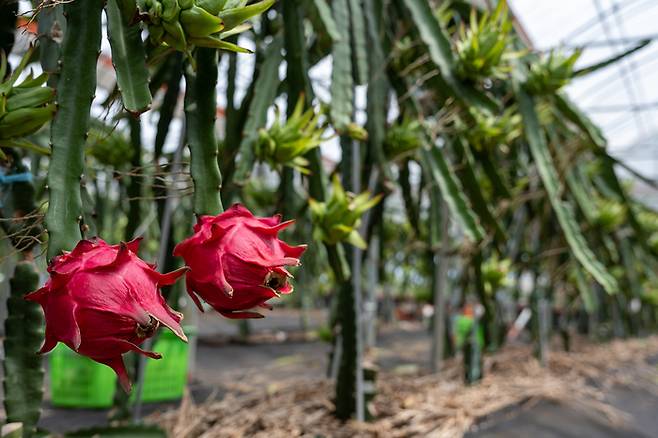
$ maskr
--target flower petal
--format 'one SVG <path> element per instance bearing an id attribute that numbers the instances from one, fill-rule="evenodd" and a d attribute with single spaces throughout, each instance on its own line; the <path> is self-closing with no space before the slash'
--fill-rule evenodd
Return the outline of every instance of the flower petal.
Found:
<path id="1" fill-rule="evenodd" d="M 162 274 L 157 272 L 153 270 L 147 271 L 155 280 L 158 286 L 165 286 L 172 285 L 183 275 L 191 269 L 186 266 L 183 267 L 168 273 Z"/>
<path id="2" fill-rule="evenodd" d="M 118 378 L 120 384 L 124 391 L 128 394 L 131 392 L 131 382 L 124 364 L 122 357 L 118 356 L 119 357 L 115 357 L 100 359 L 93 359 L 98 362 L 108 366 L 114 370 Z"/>
<path id="3" fill-rule="evenodd" d="M 191 280 L 190 279 L 186 279 L 186 289 L 188 293 L 189 297 L 190 296 L 197 307 L 201 312 L 205 312 L 202 304 L 197 294 L 195 293 L 191 284 Z"/>
<path id="4" fill-rule="evenodd" d="M 265 317 L 265 316 L 259 313 L 251 311 L 230 311 L 218 310 L 218 312 L 227 318 L 232 319 L 261 319 Z"/>

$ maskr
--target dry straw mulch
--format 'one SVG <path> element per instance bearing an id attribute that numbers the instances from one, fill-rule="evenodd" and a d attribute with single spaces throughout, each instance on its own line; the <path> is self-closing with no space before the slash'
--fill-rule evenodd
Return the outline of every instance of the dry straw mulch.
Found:
<path id="1" fill-rule="evenodd" d="M 451 361 L 439 375 L 398 375 L 390 373 L 380 373 L 377 384 L 377 395 L 371 407 L 377 415 L 377 420 L 366 424 L 354 422 L 342 423 L 332 418 L 332 386 L 328 381 L 303 380 L 258 384 L 258 376 L 242 379 L 241 383 L 225 385 L 230 394 L 221 399 L 195 404 L 187 397 L 179 409 L 152 416 L 149 420 L 165 428 L 173 438 L 252 437 L 400 437 L 459 437 L 480 420 L 502 409 L 543 399 L 562 401 L 587 411 L 602 414 L 613 425 L 622 425 L 626 419 L 624 413 L 605 403 L 604 396 L 606 389 L 614 385 L 624 385 L 658 391 L 658 373 L 655 366 L 648 364 L 647 359 L 658 354 L 658 336 L 593 345 L 580 342 L 572 353 L 554 351 L 550 354 L 548 367 L 543 369 L 527 347 L 509 347 L 485 360 L 485 378 L 475 386 L 464 386 L 461 382 L 461 366 Z"/>

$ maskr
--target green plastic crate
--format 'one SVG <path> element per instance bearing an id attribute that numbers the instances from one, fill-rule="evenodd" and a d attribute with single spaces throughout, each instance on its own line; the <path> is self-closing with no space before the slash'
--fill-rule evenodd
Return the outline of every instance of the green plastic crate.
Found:
<path id="1" fill-rule="evenodd" d="M 49 356 L 51 399 L 52 405 L 60 407 L 91 408 L 106 408 L 111 406 L 116 388 L 116 375 L 112 369 L 74 352 L 63 344 L 59 344 Z M 159 334 L 153 350 L 162 354 L 163 358 L 159 360 L 147 359 L 146 364 L 144 385 L 141 399 L 145 402 L 156 402 L 176 400 L 182 397 L 187 378 L 189 355 L 189 345 L 181 341 L 169 329 L 164 329 Z M 193 327 L 184 327 L 186 334 L 190 339 L 195 333 Z"/>
<path id="2" fill-rule="evenodd" d="M 102 408 L 111 406 L 115 389 L 116 375 L 112 369 L 97 363 L 86 357 L 77 354 L 65 345 L 60 343 L 49 356 L 50 374 L 51 401 L 53 405 L 61 407 Z"/>

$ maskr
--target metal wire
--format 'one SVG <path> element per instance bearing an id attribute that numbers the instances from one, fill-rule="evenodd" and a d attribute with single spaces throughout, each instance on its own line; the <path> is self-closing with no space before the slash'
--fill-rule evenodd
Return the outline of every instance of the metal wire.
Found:
<path id="1" fill-rule="evenodd" d="M 563 42 L 567 42 L 573 40 L 577 37 L 593 29 L 597 23 L 601 22 L 601 17 L 605 19 L 612 14 L 620 11 L 614 6 L 608 9 L 603 10 L 594 17 L 590 18 L 586 22 L 579 26 L 560 40 Z M 628 17 L 631 13 L 628 11 L 632 10 L 636 11 L 641 9 L 637 8 L 645 3 L 651 3 L 654 0 L 625 0 L 623 6 Z"/>
<path id="2" fill-rule="evenodd" d="M 634 71 L 628 67 L 623 60 L 618 65 L 619 70 L 624 88 L 632 105 L 637 107 L 637 99 L 636 90 L 633 84 L 634 80 Z M 604 10 L 600 0 L 593 0 L 599 18 L 599 22 L 603 30 L 606 39 L 612 39 L 612 31 L 607 21 L 608 16 Z M 633 112 L 633 117 L 639 131 L 643 136 L 647 134 L 647 128 L 643 119 L 637 115 L 637 112 Z M 617 14 L 617 8 L 614 6 L 608 14 Z"/>

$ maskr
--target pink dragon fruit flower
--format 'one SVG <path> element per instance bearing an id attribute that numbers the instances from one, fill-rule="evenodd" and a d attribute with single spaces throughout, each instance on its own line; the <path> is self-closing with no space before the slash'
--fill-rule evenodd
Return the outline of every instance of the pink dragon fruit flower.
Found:
<path id="1" fill-rule="evenodd" d="M 176 246 L 173 255 L 182 257 L 190 269 L 186 274 L 187 291 L 201 311 L 203 311 L 199 296 L 221 314 L 229 318 L 238 319 L 264 317 L 255 308 L 260 307 L 272 309 L 266 302 L 272 298 L 291 293 L 293 288 L 288 279 L 293 277 L 284 266 L 299 266 L 301 257 L 307 245 L 290 246 L 278 238 L 278 232 L 292 224 L 294 220 L 281 222 L 281 215 L 265 218 L 255 217 L 247 208 L 239 204 L 235 204 L 225 212 L 215 216 L 201 216 L 194 228 L 194 234 Z"/>
<path id="2" fill-rule="evenodd" d="M 78 353 L 110 367 L 115 371 L 123 388 L 129 393 L 131 385 L 122 357 L 127 351 L 135 351 L 151 358 L 160 359 L 160 354 L 141 349 L 138 345 L 154 335 L 161 324 L 169 328 L 183 341 L 188 341 L 180 325 L 183 316 L 169 307 L 160 292 L 159 287 L 172 284 L 185 272 L 186 268 L 162 275 L 137 256 L 139 239 L 118 245 L 109 245 L 99 238 L 91 240 L 81 240 L 74 249 L 54 258 L 48 266 L 50 277 L 43 288 L 26 295 L 25 299 L 37 302 L 42 306 L 46 322 L 45 341 L 39 353 L 50 352 L 58 342 L 62 342 Z"/>

